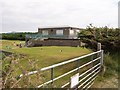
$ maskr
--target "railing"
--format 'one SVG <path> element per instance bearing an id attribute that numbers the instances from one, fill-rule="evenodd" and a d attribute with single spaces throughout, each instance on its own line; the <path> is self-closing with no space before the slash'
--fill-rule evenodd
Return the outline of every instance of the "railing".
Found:
<path id="1" fill-rule="evenodd" d="M 64 39 L 73 38 L 77 38 L 77 36 L 75 35 L 48 35 L 36 34 L 26 34 L 26 38 L 28 38 L 29 40 L 29 38 L 33 39 L 37 39 L 48 38 L 59 38 Z"/>
<path id="2" fill-rule="evenodd" d="M 76 72 L 77 70 L 77 73 L 79 73 L 79 84 L 78 82 L 77 88 L 81 88 L 82 89 L 91 87 L 91 86 L 96 78 L 101 69 L 101 68 L 103 64 L 103 50 L 98 50 L 100 51 L 95 52 L 79 57 L 66 61 L 56 64 L 40 69 L 40 71 L 41 72 L 48 70 L 51 70 L 51 79 L 48 81 L 36 87 L 41 88 L 49 84 L 51 84 L 52 88 L 54 88 L 54 82 L 66 76 L 71 74 L 72 73 Z M 77 67 L 75 69 L 68 71 L 68 72 L 56 77 L 53 76 L 55 76 L 54 73 L 54 69 L 61 66 L 66 65 L 70 63 L 74 63 L 72 62 L 77 62 Z M 91 59 L 90 61 L 83 64 L 84 65 L 79 65 L 80 62 L 79 61 L 85 58 L 87 58 L 88 57 L 92 57 L 87 59 Z M 92 67 L 91 67 L 85 71 L 80 73 L 78 72 L 81 70 L 83 69 L 81 68 L 84 68 L 90 65 L 92 64 Z M 64 84 L 60 87 L 63 88 L 64 88 L 68 86 L 71 87 L 69 86 L 71 82 L 68 82 Z M 39 71 L 32 71 L 34 72 L 30 72 L 24 75 L 28 75 L 34 74 L 39 72 Z M 22 73 L 20 76 L 21 78 L 23 75 Z M 96 58 L 93 58 L 94 57 Z"/>

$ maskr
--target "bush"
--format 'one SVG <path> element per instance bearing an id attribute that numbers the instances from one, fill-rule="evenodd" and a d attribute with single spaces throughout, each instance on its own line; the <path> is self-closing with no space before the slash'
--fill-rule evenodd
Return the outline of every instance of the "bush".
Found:
<path id="1" fill-rule="evenodd" d="M 102 45 L 102 50 L 103 48 L 105 52 L 118 52 L 116 51 L 120 50 L 120 29 L 106 28 L 108 27 L 103 28 L 99 28 L 95 27 L 92 26 L 91 28 L 91 26 L 85 30 L 81 31 L 78 35 L 80 35 L 77 37 L 80 37 L 83 42 L 87 44 L 87 47 L 91 48 L 95 50 L 96 50 L 97 42 L 100 42 Z"/>
<path id="2" fill-rule="evenodd" d="M 29 33 L 26 32 L 24 33 L 3 33 L 2 35 L 2 39 L 13 40 L 25 40 L 26 36 L 26 34 L 34 34 L 32 33 L 31 33 L 27 32 Z"/>

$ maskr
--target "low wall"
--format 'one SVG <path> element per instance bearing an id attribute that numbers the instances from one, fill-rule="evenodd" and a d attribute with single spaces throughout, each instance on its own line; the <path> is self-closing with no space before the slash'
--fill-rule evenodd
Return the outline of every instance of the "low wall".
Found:
<path id="1" fill-rule="evenodd" d="M 77 46 L 82 46 L 80 44 L 80 40 L 78 39 L 46 39 L 42 40 L 32 40 L 32 44 L 33 42 L 32 46 L 72 46 L 76 47 Z"/>

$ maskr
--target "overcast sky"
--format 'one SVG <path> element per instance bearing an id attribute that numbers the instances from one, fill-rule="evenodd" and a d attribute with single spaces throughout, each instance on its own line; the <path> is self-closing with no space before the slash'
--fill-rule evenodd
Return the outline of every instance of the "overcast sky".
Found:
<path id="1" fill-rule="evenodd" d="M 2 32 L 10 32 L 14 31 L 19 32 L 36 32 L 38 27 L 59 26 L 72 26 L 76 27 L 85 28 L 88 24 L 92 23 L 96 26 L 100 27 L 105 26 L 114 27 L 114 28 L 118 27 L 118 1 L 120 0 L 3 0 L 0 6 L 1 6 L 0 11 L 0 15 L 2 15 L 0 22 L 2 25 L 2 29 L 0 25 L 0 30 L 1 28 Z"/>

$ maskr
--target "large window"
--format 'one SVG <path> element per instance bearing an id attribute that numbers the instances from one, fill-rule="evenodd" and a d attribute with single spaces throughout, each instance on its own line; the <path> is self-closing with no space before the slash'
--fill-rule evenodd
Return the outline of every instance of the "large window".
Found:
<path id="1" fill-rule="evenodd" d="M 42 35 L 48 35 L 48 30 L 43 30 L 42 33 Z"/>
<path id="2" fill-rule="evenodd" d="M 70 30 L 70 35 L 74 35 L 74 30 Z"/>
<path id="3" fill-rule="evenodd" d="M 63 30 L 56 30 L 56 35 L 63 35 Z"/>

